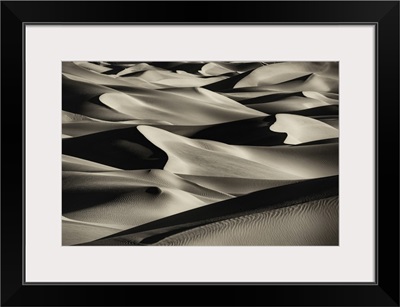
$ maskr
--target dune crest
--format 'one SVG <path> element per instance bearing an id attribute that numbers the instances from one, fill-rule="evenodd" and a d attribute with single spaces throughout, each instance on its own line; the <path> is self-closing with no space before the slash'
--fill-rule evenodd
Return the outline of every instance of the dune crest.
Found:
<path id="1" fill-rule="evenodd" d="M 337 149 L 336 144 L 319 145 L 318 150 L 311 146 L 299 148 L 288 147 L 234 146 L 207 140 L 195 140 L 181 136 L 150 126 L 138 126 L 137 129 L 150 141 L 167 154 L 168 159 L 164 169 L 177 174 L 217 176 L 218 177 L 264 179 L 281 180 L 290 180 L 337 175 L 337 157 L 334 153 Z"/>
<path id="2" fill-rule="evenodd" d="M 256 69 L 247 76 L 238 82 L 235 86 L 235 88 L 250 87 L 281 84 L 302 77 L 313 75 L 319 77 L 337 80 L 337 76 L 338 68 L 337 63 L 333 62 L 329 63 L 325 62 L 293 62 L 289 63 L 277 63 L 264 66 Z"/>
<path id="3" fill-rule="evenodd" d="M 284 132 L 288 134 L 288 136 L 285 141 L 286 144 L 297 144 L 326 139 L 335 138 L 339 137 L 339 131 L 335 128 L 318 120 L 307 117 L 297 115 L 287 114 L 277 114 L 276 117 L 276 122 L 271 126 L 271 130 L 277 132 Z"/>
<path id="4" fill-rule="evenodd" d="M 131 118 L 136 119 L 165 120 L 173 124 L 180 125 L 213 124 L 261 116 L 265 116 L 265 114 L 258 111 L 249 109 L 234 101 L 221 95 L 211 92 L 205 89 L 195 88 L 184 88 L 166 91 L 138 90 L 137 93 L 129 95 L 122 93 L 106 93 L 100 96 L 99 100 L 108 107 L 120 113 L 125 114 Z M 179 113 L 175 111 L 179 109 Z"/>
<path id="5" fill-rule="evenodd" d="M 338 217 L 338 201 L 337 197 L 332 197 L 295 206 L 279 209 L 246 215 L 240 217 L 209 224 L 188 230 L 168 237 L 153 245 L 168 246 L 175 246 L 179 245 L 190 246 L 236 246 L 238 245 L 243 246 L 266 245 L 270 246 L 305 245 L 338 245 L 338 226 L 336 221 Z"/>

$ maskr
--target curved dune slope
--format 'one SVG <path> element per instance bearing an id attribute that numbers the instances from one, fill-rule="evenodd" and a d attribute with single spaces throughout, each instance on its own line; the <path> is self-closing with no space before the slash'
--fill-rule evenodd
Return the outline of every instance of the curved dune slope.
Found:
<path id="1" fill-rule="evenodd" d="M 312 91 L 314 90 L 330 92 L 337 92 L 338 86 L 338 62 L 316 62 L 312 63 L 308 62 L 292 62 L 290 63 L 277 63 L 264 66 L 256 69 L 237 83 L 234 88 L 252 87 L 259 86 L 270 86 L 270 89 L 281 90 L 285 90 L 289 89 L 294 90 L 302 89 L 304 91 Z M 297 79 L 306 77 L 305 81 L 294 81 Z"/>
<path id="2" fill-rule="evenodd" d="M 179 176 L 193 183 L 199 184 L 199 185 L 235 196 L 244 195 L 257 191 L 261 190 L 294 183 L 301 180 L 285 180 L 263 179 L 241 178 L 220 177 L 212 176 L 204 176 L 188 175 L 180 174 Z"/>
<path id="3" fill-rule="evenodd" d="M 114 93 L 106 93 L 100 96 L 99 100 L 109 108 L 133 118 L 140 119 L 165 120 L 173 124 L 181 125 L 212 124 L 254 117 L 265 116 L 264 113 L 254 110 L 245 107 L 235 101 L 205 89 L 197 88 L 174 89 L 166 91 L 138 90 L 134 94 Z"/>
<path id="4" fill-rule="evenodd" d="M 62 80 L 62 105 L 63 111 L 67 111 L 69 113 L 79 114 L 86 117 L 98 119 L 114 121 L 123 120 L 130 120 L 132 118 L 107 107 L 98 100 L 99 96 L 105 93 L 115 92 L 114 90 L 108 87 L 91 83 L 86 80 L 82 81 L 73 80 L 64 76 Z"/>
<path id="5" fill-rule="evenodd" d="M 197 139 L 203 139 L 212 140 L 233 145 L 255 145 L 265 146 L 282 145 L 288 134 L 271 131 L 270 127 L 275 121 L 275 116 L 266 116 L 264 117 L 254 118 L 207 126 L 192 134 L 175 133 L 180 135 L 187 136 Z M 169 127 L 163 127 L 163 129 L 174 133 Z"/>
<path id="6" fill-rule="evenodd" d="M 187 192 L 200 199 L 205 201 L 209 200 L 218 201 L 231 198 L 231 195 L 199 185 L 167 171 L 154 169 L 152 170 L 136 170 L 132 171 L 114 170 L 103 172 L 93 172 L 65 171 L 63 177 L 63 183 L 67 195 L 71 191 L 81 191 L 83 186 L 85 187 L 84 193 L 91 189 L 105 189 L 113 187 L 114 191 L 120 190 L 122 194 L 138 187 L 142 187 L 155 188 L 153 192 L 157 195 L 160 191 L 157 192 L 156 188 L 166 188 L 175 189 Z M 68 211 L 68 204 L 66 204 L 66 208 Z M 73 202 L 71 205 L 76 206 Z M 151 194 L 151 190 L 147 191 Z"/>
<path id="7" fill-rule="evenodd" d="M 64 154 L 73 156 L 109 166 L 122 169 L 148 169 L 152 168 L 159 169 L 163 168 L 168 158 L 165 153 L 152 143 L 145 138 L 136 128 L 126 128 L 124 129 L 118 129 L 101 132 L 78 137 L 63 139 L 62 145 Z"/>
<path id="8" fill-rule="evenodd" d="M 281 246 L 288 245 L 338 245 L 338 197 L 335 196 L 294 206 L 242 216 L 214 223 L 209 224 L 185 231 L 168 237 L 153 245 L 161 245 L 210 246 L 217 245 L 228 246 L 277 245 Z"/>
<path id="9" fill-rule="evenodd" d="M 96 237 L 100 231 L 107 231 L 118 232 L 110 229 L 125 229 L 136 226 L 174 214 L 212 203 L 232 198 L 231 195 L 198 185 L 166 171 L 160 170 L 147 170 L 131 171 L 115 170 L 90 172 L 86 171 L 63 171 L 63 216 L 75 221 L 74 225 L 67 223 L 63 226 L 67 234 L 74 230 L 77 236 L 75 244 L 91 241 L 101 237 Z M 85 234 L 86 230 L 90 234 Z"/>
<path id="10" fill-rule="evenodd" d="M 326 139 L 335 138 L 339 137 L 339 132 L 336 128 L 315 119 L 303 116 L 298 115 L 286 114 L 276 114 L 276 121 L 270 128 L 271 130 L 276 132 L 287 133 L 287 137 L 285 141 L 286 144 L 297 144 Z"/>
<path id="11" fill-rule="evenodd" d="M 131 86 L 130 83 L 120 79 L 116 79 L 115 77 L 104 74 L 99 73 L 91 70 L 88 70 L 81 66 L 79 66 L 72 62 L 63 62 L 62 67 L 63 74 L 74 77 L 78 80 L 84 80 L 91 83 L 101 85 L 124 85 Z"/>
<path id="12" fill-rule="evenodd" d="M 64 154 L 62 156 L 62 167 L 63 171 L 69 171 L 90 172 L 94 172 L 98 171 L 102 172 L 107 171 L 114 171 L 119 169 L 102 164 L 93 162 L 89 160 L 81 159 L 73 156 L 69 156 Z"/>
<path id="13" fill-rule="evenodd" d="M 318 145 L 298 147 L 268 147 L 234 146 L 207 140 L 195 140 L 176 135 L 163 130 L 148 126 L 138 126 L 137 129 L 149 140 L 168 155 L 168 160 L 164 168 L 171 172 L 179 174 L 211 176 L 237 178 L 269 179 L 276 180 L 291 180 L 329 176 L 337 174 L 337 144 Z"/>
<path id="14" fill-rule="evenodd" d="M 309 109 L 318 107 L 329 106 L 329 104 L 313 99 L 303 97 L 294 96 L 288 97 L 277 101 L 262 103 L 250 104 L 246 104 L 247 107 L 263 112 L 272 114 L 283 113 Z"/>
<path id="15" fill-rule="evenodd" d="M 143 245 L 147 245 L 156 244 L 164 239 L 177 234 L 206 225 L 225 221 L 264 212 L 284 209 L 311 202 L 317 202 L 329 198 L 337 196 L 338 190 L 338 177 L 334 176 L 300 182 L 263 190 L 252 193 L 190 210 L 122 231 L 104 238 L 90 242 L 84 245 L 118 245 L 122 244 Z M 330 216 L 332 219 L 331 224 L 337 223 L 337 213 Z M 252 223 L 248 225 L 251 227 Z"/>
<path id="16" fill-rule="evenodd" d="M 113 69 L 112 68 L 104 66 L 94 63 L 82 61 L 74 61 L 73 63 L 76 65 L 89 70 L 89 71 L 93 71 L 99 73 L 103 73 L 108 72 Z"/>
<path id="17" fill-rule="evenodd" d="M 123 229 L 136 226 L 184 211 L 203 206 L 208 203 L 214 202 L 224 199 L 230 198 L 231 196 L 200 187 L 192 187 L 193 193 L 187 192 L 172 183 L 162 185 L 157 182 L 145 182 L 131 178 L 128 183 L 126 178 L 111 177 L 104 175 L 97 178 L 93 179 L 94 176 L 78 176 L 77 172 L 63 175 L 63 185 L 65 186 L 63 196 L 63 216 L 76 220 L 86 222 L 116 225 Z M 186 186 L 190 191 L 190 186 Z"/>
<path id="18" fill-rule="evenodd" d="M 63 232 L 62 241 L 62 245 L 73 245 L 88 242 L 102 238 L 119 232 L 124 229 L 117 226 L 113 226 L 91 223 L 73 220 L 63 217 L 62 222 L 62 234 Z"/>

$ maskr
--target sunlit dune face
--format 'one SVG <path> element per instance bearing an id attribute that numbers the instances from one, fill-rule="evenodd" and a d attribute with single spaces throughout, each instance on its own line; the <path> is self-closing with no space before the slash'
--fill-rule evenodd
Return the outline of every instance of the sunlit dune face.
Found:
<path id="1" fill-rule="evenodd" d="M 335 196 L 317 202 L 315 201 L 287 208 L 256 213 L 225 220 L 221 222 L 212 223 L 173 235 L 159 241 L 154 245 L 177 246 L 195 246 L 201 245 L 206 246 L 241 245 L 245 246 L 258 245 L 304 245 L 306 241 L 308 245 L 337 245 L 338 227 L 337 223 L 338 215 L 338 200 Z"/>
<path id="2" fill-rule="evenodd" d="M 271 130 L 277 132 L 284 132 L 288 134 L 288 136 L 285 141 L 286 144 L 298 144 L 310 142 L 314 141 L 339 137 L 339 131 L 335 128 L 320 121 L 314 119 L 301 116 L 286 114 L 276 114 L 277 121 L 271 126 Z"/>

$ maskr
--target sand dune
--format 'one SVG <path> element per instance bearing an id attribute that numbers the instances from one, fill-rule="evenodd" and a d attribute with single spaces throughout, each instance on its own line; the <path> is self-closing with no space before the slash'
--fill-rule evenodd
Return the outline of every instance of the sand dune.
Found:
<path id="1" fill-rule="evenodd" d="M 135 170 L 131 171 L 119 170 L 108 170 L 105 172 L 96 172 L 64 171 L 65 188 L 79 189 L 82 185 L 90 189 L 91 188 L 101 187 L 105 189 L 112 186 L 123 191 L 130 191 L 130 188 L 143 187 L 151 187 L 168 188 L 180 190 L 187 192 L 198 198 L 203 200 L 212 199 L 219 201 L 225 199 L 231 198 L 232 196 L 226 193 L 218 191 L 217 189 L 207 188 L 203 186 L 164 170 L 151 169 L 147 170 Z"/>
<path id="2" fill-rule="evenodd" d="M 115 121 L 122 120 L 129 120 L 133 118 L 109 108 L 99 101 L 99 96 L 105 93 L 114 92 L 111 88 L 97 84 L 94 84 L 87 81 L 77 81 L 64 76 L 62 89 L 63 111 L 67 111 L 69 113 L 78 114 L 85 117 Z"/>
<path id="3" fill-rule="evenodd" d="M 276 84 L 265 84 L 261 83 L 257 87 L 248 88 L 251 90 L 259 90 L 263 91 L 267 90 L 279 92 L 299 92 L 299 91 L 303 92 L 307 91 L 308 92 L 316 91 L 320 90 L 322 92 L 329 92 L 338 93 L 338 83 L 336 79 L 331 78 L 313 74 L 309 74 L 309 75 L 288 81 Z M 239 89 L 243 89 L 240 86 Z"/>
<path id="4" fill-rule="evenodd" d="M 131 228 L 84 245 L 117 245 L 122 244 L 143 245 L 156 244 L 164 239 L 174 235 L 206 225 L 222 222 L 222 224 L 231 219 L 236 219 L 259 213 L 268 212 L 274 212 L 287 208 L 290 210 L 296 206 L 309 203 L 315 203 L 323 205 L 337 204 L 338 181 L 336 176 L 300 182 L 259 191 L 242 196 L 211 204 L 190 210 L 155 221 Z M 301 210 L 306 214 L 300 213 L 298 219 L 304 218 L 307 220 L 314 215 L 312 211 L 308 210 Z M 331 226 L 338 222 L 335 218 L 334 207 L 331 212 L 327 214 L 327 218 L 332 217 Z M 271 218 L 266 224 L 282 221 L 282 217 L 278 214 L 278 218 Z M 251 232 L 254 225 L 253 219 L 249 219 L 248 231 Z M 300 223 L 298 231 L 301 237 L 302 227 L 307 229 L 308 225 L 300 226 L 304 223 Z M 212 233 L 219 233 L 215 231 L 206 231 L 206 235 Z M 305 245 L 310 244 L 303 241 L 298 245 Z M 234 243 L 230 243 L 222 245 L 235 245 Z M 322 238 L 317 233 L 316 237 Z M 304 238 L 308 241 L 308 235 Z M 235 241 L 239 245 L 239 240 Z M 310 211 L 311 216 L 307 215 Z M 290 231 L 290 227 L 286 232 Z M 241 238 L 240 234 L 237 238 Z M 332 198 L 332 200 L 325 201 Z"/>
<path id="5" fill-rule="evenodd" d="M 74 137 L 87 135 L 90 134 L 94 134 L 100 132 L 118 129 L 129 128 L 133 128 L 140 124 L 151 124 L 150 121 L 137 121 L 137 123 L 129 123 L 129 124 L 121 122 L 106 122 L 84 121 L 79 122 L 65 123 L 63 125 L 63 131 L 69 135 Z"/>
<path id="6" fill-rule="evenodd" d="M 148 126 L 139 126 L 138 129 L 147 139 L 167 153 L 168 159 L 164 169 L 174 173 L 182 174 L 218 176 L 261 179 L 262 178 L 289 179 L 299 179 L 296 175 L 258 163 L 243 157 L 247 154 L 236 147 L 227 147 L 220 143 L 209 141 L 197 141 L 186 138 L 155 128 Z M 236 154 L 228 152 L 230 150 L 237 151 Z"/>
<path id="7" fill-rule="evenodd" d="M 233 145 L 244 145 L 267 146 L 282 145 L 287 135 L 286 133 L 282 133 L 271 131 L 270 127 L 275 121 L 275 116 L 264 116 L 261 117 L 235 121 L 208 126 L 198 130 L 196 133 L 192 134 L 175 133 L 179 135 L 191 137 L 195 139 L 202 139 L 211 140 Z M 167 131 L 174 132 L 170 127 L 160 127 Z"/>
<path id="8" fill-rule="evenodd" d="M 339 137 L 339 131 L 335 128 L 318 120 L 303 116 L 286 114 L 277 114 L 276 117 L 276 122 L 271 126 L 271 130 L 277 132 L 283 132 L 288 134 L 288 135 L 285 141 L 286 144 L 297 144 L 319 140 Z"/>
<path id="9" fill-rule="evenodd" d="M 237 101 L 245 104 L 246 100 L 255 99 L 259 98 L 265 100 L 269 96 L 273 97 L 276 96 L 284 96 L 286 97 L 291 95 L 296 96 L 300 92 L 296 91 L 290 91 L 282 92 L 269 89 L 265 88 L 266 87 L 261 88 L 257 87 L 247 87 L 245 88 L 232 89 L 225 91 L 219 92 L 220 94 Z M 269 100 L 271 101 L 279 100 L 274 98 Z"/>
<path id="10" fill-rule="evenodd" d="M 210 176 L 204 176 L 188 175 L 180 174 L 180 177 L 186 179 L 191 182 L 198 184 L 205 187 L 236 196 L 243 195 L 257 191 L 270 188 L 294 183 L 301 180 L 273 180 L 263 179 L 241 178 L 222 177 Z"/>
<path id="11" fill-rule="evenodd" d="M 282 246 L 289 245 L 338 245 L 338 227 L 337 223 L 338 215 L 338 197 L 332 197 L 299 205 L 275 210 L 246 215 L 194 228 L 168 237 L 153 245 L 175 245 L 196 246 L 231 245 L 235 246 L 274 245 Z"/>
<path id="12" fill-rule="evenodd" d="M 82 172 L 107 171 L 114 171 L 119 169 L 112 167 L 110 167 L 104 164 L 100 164 L 89 160 L 81 159 L 73 156 L 69 156 L 64 154 L 62 156 L 62 167 L 63 171 L 78 171 Z"/>
<path id="13" fill-rule="evenodd" d="M 101 132 L 78 137 L 63 139 L 63 153 L 69 155 L 99 163 L 109 166 L 122 169 L 162 169 L 168 159 L 167 154 L 145 138 L 136 128 L 126 128 L 124 129 L 118 129 Z"/>
<path id="14" fill-rule="evenodd" d="M 105 93 L 98 98 L 104 105 L 118 112 L 125 114 L 131 118 L 139 119 L 166 120 L 173 124 L 181 125 L 212 124 L 266 115 L 258 111 L 249 109 L 231 99 L 225 97 L 205 89 L 197 88 L 182 88 L 165 91 L 141 90 L 137 90 L 135 94 L 113 93 Z M 175 111 L 179 109 L 179 113 Z"/>
<path id="15" fill-rule="evenodd" d="M 82 61 L 74 61 L 73 63 L 76 65 L 98 73 L 103 73 L 111 70 L 111 68 L 103 66 L 98 64 Z"/>
<path id="16" fill-rule="evenodd" d="M 66 187 L 63 194 L 63 216 L 76 220 L 95 223 L 118 225 L 123 228 L 127 228 L 136 226 L 174 214 L 202 206 L 206 204 L 205 200 L 194 196 L 190 193 L 181 190 L 161 187 L 129 186 L 116 186 L 115 181 L 108 182 L 108 185 L 101 185 L 97 187 L 89 186 L 84 181 L 85 189 L 76 186 L 70 187 L 69 178 L 62 182 Z"/>
<path id="17" fill-rule="evenodd" d="M 67 111 L 62 110 L 62 121 L 63 125 L 68 123 L 72 123 L 84 121 L 87 123 L 91 121 L 92 121 L 92 119 L 88 117 L 81 114 L 72 113 Z"/>
<path id="18" fill-rule="evenodd" d="M 329 125 L 337 129 L 339 129 L 339 121 L 337 117 L 335 118 L 322 118 L 318 120 Z"/>
<path id="19" fill-rule="evenodd" d="M 247 104 L 246 106 L 253 109 L 263 112 L 272 114 L 283 113 L 308 109 L 325 106 L 329 106 L 330 105 L 314 99 L 308 98 L 299 97 L 293 96 L 295 97 L 290 97 L 280 100 L 272 102 L 252 104 Z"/>
<path id="20" fill-rule="evenodd" d="M 123 65 L 122 68 L 116 75 L 122 77 L 120 76 L 125 76 L 131 74 L 138 73 L 142 73 L 148 71 L 153 71 L 153 70 L 157 71 L 161 71 L 161 69 L 147 63 L 138 63 L 136 64 L 131 64 L 127 67 L 124 67 L 127 65 Z M 164 70 L 167 72 L 168 72 L 168 70 Z"/>
<path id="21" fill-rule="evenodd" d="M 172 71 L 184 71 L 191 74 L 198 74 L 199 70 L 208 62 L 196 61 L 197 62 L 189 61 L 181 61 L 175 62 L 171 61 L 165 62 L 166 61 L 160 62 L 156 62 L 152 61 L 154 62 L 149 62 L 149 64 L 154 66 L 160 68 Z"/>
<path id="22" fill-rule="evenodd" d="M 331 104 L 338 104 L 338 94 L 334 93 L 328 93 L 330 92 L 325 93 L 309 91 L 304 91 L 302 92 L 305 97 L 306 97 L 314 99 Z"/>
<path id="23" fill-rule="evenodd" d="M 205 64 L 199 72 L 203 75 L 206 76 L 216 76 L 225 74 L 229 74 L 236 73 L 236 70 L 228 65 L 221 63 L 222 64 L 218 63 L 211 62 L 206 64 Z"/>
<path id="24" fill-rule="evenodd" d="M 204 65 L 199 72 L 205 76 L 216 76 L 233 74 L 234 75 L 243 73 L 249 71 L 253 70 L 263 65 L 262 63 L 258 63 L 256 62 L 252 63 L 250 62 L 246 63 L 240 62 L 209 62 Z"/>
<path id="25" fill-rule="evenodd" d="M 62 234 L 63 232 L 62 241 L 62 245 L 72 245 L 79 244 L 92 241 L 117 233 L 124 229 L 117 226 L 112 227 L 105 225 L 93 223 L 89 223 L 80 221 L 73 220 L 63 217 L 62 222 Z"/>
<path id="26" fill-rule="evenodd" d="M 123 85 L 130 86 L 130 83 L 120 79 L 116 79 L 115 77 L 85 69 L 81 66 L 79 66 L 72 62 L 63 62 L 62 67 L 63 74 L 69 76 L 75 77 L 79 80 L 84 80 L 87 82 L 100 85 Z"/>
<path id="27" fill-rule="evenodd" d="M 150 82 L 157 85 L 167 85 L 173 87 L 199 87 L 208 84 L 217 82 L 228 78 L 223 76 L 218 77 L 206 78 L 198 78 L 197 75 L 192 74 L 172 72 L 167 70 L 148 70 L 135 75 L 144 81 Z"/>
<path id="28" fill-rule="evenodd" d="M 198 185 L 166 171 L 153 169 L 134 171 L 112 170 L 104 172 L 73 171 L 63 171 L 63 216 L 81 222 L 98 223 L 106 227 L 119 228 L 123 229 L 135 226 L 160 218 L 208 204 L 232 198 L 232 195 Z"/>
<path id="29" fill-rule="evenodd" d="M 172 78 L 159 80 L 154 84 L 167 87 L 178 88 L 183 88 L 187 87 L 189 88 L 196 87 L 200 87 L 220 81 L 226 79 L 226 77 L 200 78 L 194 78 L 191 76 L 189 76 L 193 78 Z M 187 77 L 189 75 L 180 73 L 176 75 L 179 75 L 183 77 Z"/>
<path id="30" fill-rule="evenodd" d="M 288 112 L 286 113 L 297 115 L 299 115 L 316 119 L 320 121 L 325 122 L 322 120 L 331 118 L 333 119 L 337 119 L 339 114 L 339 110 L 338 106 L 334 105 L 326 105 L 328 106 L 324 106 L 312 108 Z"/>
<path id="31" fill-rule="evenodd" d="M 234 146 L 207 140 L 195 140 L 176 135 L 150 126 L 139 126 L 137 129 L 150 141 L 167 154 L 168 159 L 164 169 L 174 173 L 180 174 L 240 178 L 283 180 L 292 180 L 337 175 L 337 144 L 299 147 L 272 147 Z"/>
<path id="32" fill-rule="evenodd" d="M 81 136 L 104 131 L 137 127 L 139 125 L 144 125 L 156 127 L 173 133 L 179 135 L 193 138 L 213 140 L 223 142 L 228 144 L 245 145 L 283 145 L 287 134 L 272 131 L 268 128 L 275 122 L 275 116 L 263 116 L 217 124 L 199 125 L 174 125 L 168 122 L 160 120 L 144 120 L 108 121 L 85 117 L 78 120 L 66 120 L 63 124 L 63 131 L 70 136 Z M 70 113 L 72 117 L 74 113 Z"/>
<path id="33" fill-rule="evenodd" d="M 338 245 L 338 157 L 339 127 L 338 62 L 220 62 L 216 61 L 180 62 L 150 62 L 76 61 L 62 63 L 62 245 L 334 245 Z"/>
<path id="34" fill-rule="evenodd" d="M 260 67 L 251 72 L 251 73 L 236 84 L 234 88 L 250 87 L 270 85 L 277 85 L 290 82 L 300 77 L 312 77 L 313 81 L 313 85 L 319 84 L 317 85 L 323 86 L 318 88 L 319 91 L 328 91 L 332 88 L 325 88 L 329 85 L 337 85 L 338 73 L 338 64 L 334 62 L 326 63 L 328 62 L 316 62 L 312 63 L 308 62 L 292 62 L 290 63 L 277 63 Z M 277 87 L 272 87 L 276 89 Z"/>

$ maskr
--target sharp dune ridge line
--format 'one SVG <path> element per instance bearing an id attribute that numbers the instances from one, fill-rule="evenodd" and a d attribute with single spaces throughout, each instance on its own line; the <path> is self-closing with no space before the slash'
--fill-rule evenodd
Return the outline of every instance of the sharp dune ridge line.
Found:
<path id="1" fill-rule="evenodd" d="M 62 245 L 195 245 L 200 246 L 315 245 L 338 245 L 339 206 L 338 197 L 339 115 L 339 62 L 220 62 L 216 61 L 192 62 L 136 62 L 76 61 L 62 64 Z"/>

